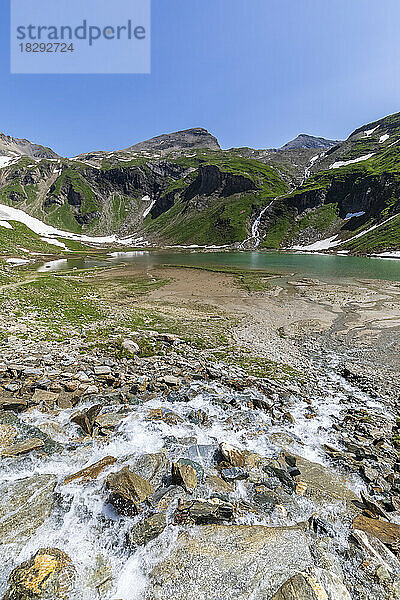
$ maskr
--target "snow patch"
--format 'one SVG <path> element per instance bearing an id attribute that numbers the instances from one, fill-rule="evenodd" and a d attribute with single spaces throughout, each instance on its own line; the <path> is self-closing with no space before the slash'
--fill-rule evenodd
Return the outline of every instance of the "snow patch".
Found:
<path id="1" fill-rule="evenodd" d="M 390 136 L 387 134 L 385 134 L 381 136 L 379 140 L 379 143 L 383 143 L 388 139 L 389 139 Z"/>
<path id="2" fill-rule="evenodd" d="M 338 161 L 334 163 L 330 166 L 330 169 L 334 169 L 339 168 L 343 166 L 360 162 L 367 160 L 373 156 L 374 156 L 374 153 L 371 153 L 355 159 L 354 159 L 346 161 Z"/>
<path id="3" fill-rule="evenodd" d="M 3 168 L 12 164 L 16 163 L 21 157 L 16 158 L 7 156 L 0 156 L 0 168 Z"/>
<path id="4" fill-rule="evenodd" d="M 13 229 L 12 225 L 7 221 L 5 221 L 1 220 L 0 222 L 0 226 L 8 229 Z"/>
<path id="5" fill-rule="evenodd" d="M 53 238 L 42 237 L 39 239 L 44 242 L 53 245 L 58 246 L 62 248 L 67 251 L 70 251 L 65 244 L 57 239 Z"/>
<path id="6" fill-rule="evenodd" d="M 374 131 L 379 127 L 377 125 L 375 128 L 368 130 L 365 131 L 364 134 L 365 137 L 370 137 Z"/>
<path id="7" fill-rule="evenodd" d="M 143 203 L 144 202 L 150 202 L 149 206 L 147 207 L 143 213 L 143 219 L 149 214 L 156 201 L 156 198 L 152 200 L 151 201 L 150 197 L 147 195 L 142 198 Z"/>
<path id="8" fill-rule="evenodd" d="M 303 246 L 299 245 L 298 246 L 294 246 L 290 249 L 298 250 L 313 251 L 323 250 L 327 250 L 340 244 L 342 240 L 337 240 L 337 233 L 335 235 L 323 240 L 321 240 L 312 244 Z"/>
<path id="9" fill-rule="evenodd" d="M 115 234 L 109 236 L 95 237 L 59 230 L 42 222 L 39 219 L 32 217 L 23 211 L 0 203 L 0 221 L 14 221 L 22 223 L 34 232 L 47 238 L 56 238 L 60 237 L 91 244 L 106 244 L 133 245 L 140 241 L 142 245 L 147 245 L 143 238 L 133 235 L 122 238 L 118 238 Z M 58 245 L 62 242 L 59 242 L 55 245 Z"/>
<path id="10" fill-rule="evenodd" d="M 10 258 L 6 259 L 6 262 L 12 266 L 24 265 L 25 264 L 29 263 L 29 260 L 27 259 L 15 258 Z"/>

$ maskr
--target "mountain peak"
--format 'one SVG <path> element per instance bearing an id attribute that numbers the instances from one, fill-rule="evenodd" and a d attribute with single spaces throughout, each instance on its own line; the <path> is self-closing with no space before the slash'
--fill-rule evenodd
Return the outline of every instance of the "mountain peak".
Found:
<path id="1" fill-rule="evenodd" d="M 220 146 L 217 139 L 204 128 L 193 128 L 157 136 L 146 141 L 141 142 L 126 149 L 128 151 L 140 152 L 141 151 L 156 151 L 163 152 L 194 148 L 203 148 L 215 150 L 219 150 Z"/>
<path id="2" fill-rule="evenodd" d="M 2 155 L 28 156 L 34 158 L 60 158 L 54 151 L 49 148 L 33 143 L 28 140 L 15 138 L 0 132 L 0 156 Z"/>
<path id="3" fill-rule="evenodd" d="M 300 149 L 302 148 L 307 149 L 328 149 L 334 146 L 340 142 L 340 140 L 332 140 L 326 139 L 322 137 L 317 137 L 302 133 L 292 140 L 288 142 L 280 148 L 281 150 Z"/>

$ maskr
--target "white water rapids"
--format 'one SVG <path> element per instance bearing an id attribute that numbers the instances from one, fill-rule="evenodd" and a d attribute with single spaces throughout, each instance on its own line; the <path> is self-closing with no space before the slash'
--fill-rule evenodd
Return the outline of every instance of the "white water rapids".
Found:
<path id="1" fill-rule="evenodd" d="M 332 425 L 344 407 L 353 406 L 379 407 L 379 403 L 350 385 L 333 373 L 328 372 L 320 378 L 320 390 L 310 399 L 317 414 L 312 420 L 305 416 L 309 405 L 294 392 L 288 401 L 288 409 L 295 419 L 293 424 L 273 425 L 269 413 L 249 408 L 247 403 L 253 398 L 266 398 L 255 388 L 238 393 L 220 384 L 197 381 L 176 393 L 174 397 L 158 397 L 138 406 L 129 406 L 129 412 L 113 434 L 104 443 L 95 439 L 46 458 L 3 459 L 2 482 L 9 482 L 36 474 L 54 474 L 58 479 L 59 504 L 21 551 L 11 545 L 1 547 L 0 554 L 3 565 L 0 575 L 0 592 L 4 591 L 10 567 L 30 558 L 40 547 L 53 546 L 65 551 L 72 559 L 78 570 L 83 600 L 102 598 L 109 600 L 143 600 L 150 570 L 165 554 L 177 535 L 178 526 L 170 525 L 159 538 L 132 554 L 126 548 L 125 537 L 128 530 L 139 518 L 119 517 L 107 502 L 103 483 L 108 473 L 133 463 L 136 458 L 146 453 L 153 453 L 165 448 L 172 460 L 190 454 L 190 447 L 193 443 L 209 445 L 227 442 L 239 448 L 251 450 L 268 457 L 276 455 L 281 448 L 271 441 L 271 434 L 289 434 L 294 440 L 289 450 L 310 460 L 329 465 L 321 444 L 328 443 L 337 446 L 337 437 Z M 73 408 L 50 414 L 36 410 L 20 415 L 25 423 L 53 430 L 52 438 L 64 444 L 76 442 L 81 435 L 77 426 L 69 422 Z M 273 512 L 271 517 L 260 518 L 254 515 L 241 517 L 240 523 L 274 525 L 292 524 L 308 518 L 316 510 L 323 515 L 341 514 L 341 505 L 315 506 L 311 501 L 304 498 L 299 500 L 300 512 L 290 516 Z M 94 481 L 64 485 L 62 481 L 66 476 L 108 455 L 113 456 L 119 460 Z M 181 423 L 172 426 L 164 422 L 147 420 L 149 409 L 160 407 L 173 411 L 185 420 Z M 107 593 L 99 596 L 93 586 L 93 574 L 100 564 L 105 564 L 105 582 L 111 587 Z M 206 427 L 189 422 L 187 416 L 192 409 L 202 409 L 208 414 L 211 425 Z M 239 480 L 233 494 L 233 498 L 246 498 L 246 489 Z M 364 487 L 361 479 L 355 474 L 349 481 L 352 488 L 358 492 Z M 338 537 L 345 539 L 339 520 L 336 527 Z M 233 399 L 239 405 L 236 409 L 230 404 Z M 104 410 L 116 410 L 115 406 L 110 406 Z M 174 437 L 177 441 L 176 445 L 169 443 Z M 89 405 L 79 404 L 80 409 Z"/>

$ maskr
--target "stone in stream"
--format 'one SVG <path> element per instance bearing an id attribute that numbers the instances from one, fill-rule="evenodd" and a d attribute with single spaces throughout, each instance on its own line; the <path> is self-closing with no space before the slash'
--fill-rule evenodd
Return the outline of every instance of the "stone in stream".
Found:
<path id="1" fill-rule="evenodd" d="M 52 410 L 55 406 L 59 396 L 59 394 L 39 389 L 36 389 L 34 394 L 31 400 L 32 404 L 39 405 L 43 405 Z"/>
<path id="2" fill-rule="evenodd" d="M 8 398 L 0 398 L 0 410 L 9 410 L 17 412 L 21 412 L 27 409 L 27 403 L 24 399 L 20 398 L 12 398 L 14 397 Z"/>
<path id="3" fill-rule="evenodd" d="M 70 600 L 75 587 L 76 577 L 76 570 L 69 556 L 62 551 L 56 548 L 42 548 L 30 559 L 17 567 L 13 570 L 8 580 L 8 589 L 2 600 Z"/>
<path id="4" fill-rule="evenodd" d="M 323 505 L 327 503 L 345 502 L 348 510 L 353 513 L 357 511 L 355 503 L 359 503 L 359 499 L 355 493 L 349 488 L 345 480 L 326 467 L 318 463 L 311 462 L 301 457 L 296 457 L 296 465 L 300 472 L 299 480 L 306 485 L 305 497 L 310 498 L 316 502 Z"/>
<path id="5" fill-rule="evenodd" d="M 8 453 L 11 445 L 15 447 L 11 450 L 13 455 L 20 454 L 21 448 L 23 453 L 34 448 L 25 448 L 19 444 L 33 439 L 43 441 L 40 445 L 41 452 L 47 454 L 51 454 L 62 449 L 61 445 L 53 440 L 45 433 L 38 428 L 27 424 L 19 420 L 18 416 L 13 412 L 0 410 L 0 443 L 1 453 Z M 37 443 L 39 448 L 39 441 Z"/>
<path id="6" fill-rule="evenodd" d="M 168 556 L 155 566 L 150 575 L 146 600 L 218 600 L 230 598 L 237 600 L 268 600 L 289 578 L 313 565 L 311 556 L 304 531 L 299 527 L 275 527 L 232 525 L 206 525 L 192 527 L 180 532 Z"/>
<path id="7" fill-rule="evenodd" d="M 340 579 L 335 575 L 321 569 L 316 569 L 312 572 L 303 572 L 297 574 L 286 582 L 270 600 L 351 600 L 351 596 Z"/>
<path id="8" fill-rule="evenodd" d="M 179 500 L 177 509 L 175 513 L 175 523 L 178 524 L 204 525 L 217 524 L 232 520 L 233 516 L 233 504 L 223 501 L 218 498 L 214 498 L 209 500 L 200 499 L 185 501 Z"/>
<path id="9" fill-rule="evenodd" d="M 5 447 L 0 451 L 0 455 L 4 457 L 11 457 L 26 454 L 34 450 L 41 449 L 44 445 L 43 439 L 37 438 L 30 438 L 21 442 L 17 442 Z"/>
<path id="10" fill-rule="evenodd" d="M 164 513 L 157 513 L 134 525 L 127 534 L 127 544 L 132 548 L 143 546 L 160 535 L 164 530 L 167 525 L 166 516 Z"/>
<path id="11" fill-rule="evenodd" d="M 150 420 L 156 421 L 160 420 L 165 422 L 170 425 L 176 425 L 179 423 L 183 422 L 182 417 L 172 411 L 162 408 L 158 408 L 154 409 L 150 409 L 147 419 Z"/>
<path id="12" fill-rule="evenodd" d="M 0 544 L 7 544 L 12 543 L 22 547 L 25 543 L 44 522 L 50 514 L 54 503 L 53 493 L 57 480 L 54 475 L 35 475 L 35 476 L 14 481 L 6 481 L 0 484 Z"/>
<path id="13" fill-rule="evenodd" d="M 170 462 L 165 452 L 161 451 L 156 453 L 149 453 L 133 459 L 132 464 L 132 470 L 139 475 L 150 482 L 151 485 L 156 489 L 163 484 L 165 480 L 169 477 L 170 467 Z"/>
<path id="14" fill-rule="evenodd" d="M 382 542 L 395 550 L 400 549 L 400 525 L 383 521 L 378 519 L 373 519 L 359 514 L 353 521 L 353 530 L 360 530 L 372 534 Z"/>
<path id="15" fill-rule="evenodd" d="M 393 573 L 400 576 L 400 564 L 396 556 L 376 537 L 371 533 L 364 531 L 355 529 L 352 533 L 352 536 L 371 559 L 373 559 L 379 565 L 383 566 L 389 573 Z"/>
<path id="16" fill-rule="evenodd" d="M 109 501 L 114 507 L 118 513 L 129 516 L 137 515 L 140 511 L 140 504 L 149 498 L 154 492 L 153 486 L 145 479 L 141 477 L 127 467 L 125 467 L 118 472 L 109 474 L 106 480 L 106 487 L 110 493 Z"/>
<path id="17" fill-rule="evenodd" d="M 79 412 L 75 413 L 71 416 L 70 421 L 77 424 L 81 428 L 84 433 L 91 436 L 93 432 L 95 419 L 103 407 L 99 404 L 98 404 Z"/>
<path id="18" fill-rule="evenodd" d="M 102 459 L 91 465 L 75 473 L 68 476 L 64 479 L 64 484 L 68 484 L 72 481 L 79 479 L 81 483 L 90 480 L 96 479 L 101 472 L 106 468 L 111 465 L 115 463 L 117 459 L 111 456 L 107 456 Z"/>
<path id="19" fill-rule="evenodd" d="M 179 461 L 176 463 L 172 463 L 172 467 L 171 478 L 172 484 L 182 486 L 187 492 L 192 493 L 196 488 L 198 483 L 196 471 L 190 464 L 183 464 Z"/>
<path id="20" fill-rule="evenodd" d="M 244 450 L 240 450 L 234 447 L 227 443 L 220 443 L 220 450 L 224 460 L 228 463 L 233 467 L 242 467 L 250 469 L 254 468 L 261 463 L 261 458 L 258 454 L 248 451 Z"/>

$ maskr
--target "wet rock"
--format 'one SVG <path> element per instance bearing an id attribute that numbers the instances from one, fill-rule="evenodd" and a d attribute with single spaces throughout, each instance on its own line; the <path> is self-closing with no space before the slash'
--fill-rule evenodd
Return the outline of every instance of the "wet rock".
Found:
<path id="1" fill-rule="evenodd" d="M 53 440 L 45 433 L 38 428 L 27 424 L 19 420 L 18 416 L 12 411 L 0 411 L 0 442 L 4 443 L 3 448 L 3 452 L 10 447 L 12 441 L 14 445 L 33 439 L 31 438 L 42 440 L 43 443 L 40 449 L 44 454 L 51 454 L 62 449 L 61 445 Z"/>
<path id="2" fill-rule="evenodd" d="M 155 409 L 150 409 L 148 417 L 148 420 L 152 420 L 156 421 L 160 420 L 165 422 L 170 425 L 176 425 L 179 423 L 183 422 L 183 419 L 177 414 L 167 409 L 161 408 Z"/>
<path id="3" fill-rule="evenodd" d="M 232 468 L 227 468 L 223 469 L 220 471 L 223 478 L 229 482 L 229 481 L 244 480 L 248 478 L 249 476 L 248 472 L 244 469 L 240 467 L 230 467 Z"/>
<path id="4" fill-rule="evenodd" d="M 200 409 L 196 410 L 192 410 L 189 414 L 187 419 L 192 423 L 196 425 L 205 425 L 209 422 L 209 418 L 207 413 L 204 411 Z"/>
<path id="5" fill-rule="evenodd" d="M 21 412 L 27 409 L 27 403 L 24 399 L 20 398 L 0 398 L 0 410 L 9 410 L 17 412 Z"/>
<path id="6" fill-rule="evenodd" d="M 228 493 L 232 492 L 234 488 L 231 484 L 220 477 L 216 475 L 212 474 L 208 474 L 206 477 L 205 482 L 207 486 L 212 492 L 221 493 Z"/>
<path id="7" fill-rule="evenodd" d="M 345 502 L 348 510 L 354 512 L 357 510 L 354 502 L 359 503 L 357 495 L 348 487 L 345 480 L 333 472 L 328 468 L 318 463 L 314 463 L 298 456 L 296 464 L 301 473 L 300 478 L 307 486 L 305 497 L 311 498 L 318 503 L 323 504 L 327 502 Z"/>
<path id="8" fill-rule="evenodd" d="M 224 460 L 234 467 L 240 467 L 253 468 L 260 464 L 262 460 L 260 456 L 255 453 L 250 452 L 245 450 L 239 450 L 227 443 L 220 443 L 220 450 Z"/>
<path id="9" fill-rule="evenodd" d="M 318 583 L 314 578 L 307 574 L 299 573 L 286 582 L 271 599 L 272 600 L 328 600 L 325 590 L 318 589 Z"/>
<path id="10" fill-rule="evenodd" d="M 361 490 L 361 498 L 364 505 L 366 509 L 370 514 L 373 518 L 381 517 L 389 521 L 390 519 L 386 512 L 385 512 L 381 506 L 365 493 Z"/>
<path id="11" fill-rule="evenodd" d="M 44 445 L 44 441 L 39 438 L 31 438 L 21 442 L 17 442 L 7 446 L 1 450 L 0 455 L 4 457 L 11 457 L 26 454 L 34 450 L 41 449 Z"/>
<path id="12" fill-rule="evenodd" d="M 134 525 L 127 534 L 127 543 L 130 547 L 134 548 L 139 546 L 143 546 L 160 535 L 164 530 L 167 525 L 166 516 L 164 513 L 158 513 L 153 515 Z"/>
<path id="13" fill-rule="evenodd" d="M 192 493 L 196 488 L 198 483 L 196 471 L 191 464 L 186 464 L 181 461 L 176 462 L 178 463 L 172 463 L 172 469 L 171 478 L 172 484 L 182 486 L 187 492 Z"/>
<path id="14" fill-rule="evenodd" d="M 171 485 L 170 486 L 157 490 L 150 500 L 153 510 L 164 513 L 164 514 L 168 511 L 170 506 L 175 505 L 179 501 L 183 499 L 185 500 L 189 500 L 189 496 L 183 488 L 179 486 Z"/>
<path id="15" fill-rule="evenodd" d="M 194 527 L 180 533 L 171 553 L 154 568 L 150 575 L 150 587 L 146 596 L 147 600 L 198 600 L 203 597 L 209 600 L 219 600 L 223 598 L 234 598 L 238 600 L 262 600 L 271 597 L 290 577 L 312 565 L 312 560 L 304 532 L 296 527 L 271 528 L 260 526 L 237 526 L 207 525 Z"/>
<path id="16" fill-rule="evenodd" d="M 400 549 L 400 525 L 366 517 L 362 515 L 358 515 L 353 521 L 353 530 L 360 530 L 372 534 L 382 542 L 395 550 Z"/>
<path id="17" fill-rule="evenodd" d="M 352 536 L 358 543 L 372 561 L 373 559 L 377 564 L 382 566 L 390 573 L 400 574 L 400 563 L 394 554 L 373 534 L 362 530 L 355 529 L 352 533 Z"/>
<path id="18" fill-rule="evenodd" d="M 219 453 L 219 447 L 216 445 L 209 444 L 211 445 L 194 445 L 190 447 L 186 450 L 186 454 L 187 458 L 202 464 L 211 464 L 215 462 Z"/>
<path id="19" fill-rule="evenodd" d="M 351 596 L 338 577 L 320 569 L 316 569 L 315 572 L 307 572 L 299 573 L 286 582 L 270 600 L 351 600 Z"/>
<path id="20" fill-rule="evenodd" d="M 50 409 L 53 409 L 57 402 L 59 395 L 60 394 L 47 391 L 40 389 L 36 389 L 33 396 L 31 400 L 32 404 L 37 405 L 43 405 Z"/>
<path id="21" fill-rule="evenodd" d="M 88 435 L 92 435 L 94 429 L 94 425 L 95 419 L 100 412 L 102 407 L 99 403 L 83 411 L 76 412 L 71 416 L 70 421 L 77 424 L 81 428 L 84 433 Z"/>
<path id="22" fill-rule="evenodd" d="M 129 469 L 129 467 L 125 467 L 117 472 L 109 475 L 106 480 L 106 487 L 110 493 L 109 501 L 120 514 L 130 516 L 138 514 L 141 510 L 140 505 L 154 493 L 154 489 L 148 481 Z"/>
<path id="23" fill-rule="evenodd" d="M 64 479 L 64 484 L 68 484 L 72 481 L 79 479 L 81 483 L 86 481 L 96 479 L 101 472 L 106 468 L 111 465 L 115 463 L 117 459 L 111 456 L 107 456 L 102 459 L 91 465 L 75 473 L 68 476 Z"/>
<path id="24" fill-rule="evenodd" d="M 173 387 L 178 386 L 180 382 L 178 378 L 174 376 L 170 375 L 168 375 L 160 377 L 158 381 L 161 383 L 164 383 L 169 386 Z"/>
<path id="25" fill-rule="evenodd" d="M 22 546 L 44 522 L 51 512 L 54 501 L 53 493 L 57 480 L 54 475 L 35 475 L 35 476 L 14 481 L 8 481 L 0 484 L 0 544 L 15 543 Z"/>
<path id="26" fill-rule="evenodd" d="M 156 489 L 161 485 L 169 474 L 170 470 L 170 462 L 165 453 L 161 451 L 161 452 L 145 454 L 135 459 L 132 464 L 133 471 L 150 482 L 151 485 Z"/>
<path id="27" fill-rule="evenodd" d="M 42 548 L 32 558 L 14 569 L 9 578 L 8 583 L 8 589 L 3 600 L 69 600 L 75 586 L 76 576 L 76 570 L 71 560 L 67 554 L 56 548 Z"/>
<path id="28" fill-rule="evenodd" d="M 175 513 L 175 523 L 180 524 L 205 525 L 222 523 L 233 519 L 233 504 L 223 501 L 218 498 L 214 498 L 209 500 L 198 499 L 190 501 L 179 501 L 177 509 Z"/>
<path id="29" fill-rule="evenodd" d="M 95 433 L 103 435 L 108 435 L 115 430 L 118 425 L 123 421 L 126 415 L 117 413 L 104 413 L 106 414 L 97 415 L 94 420 L 93 425 L 93 432 L 95 432 L 96 427 L 99 431 Z"/>

